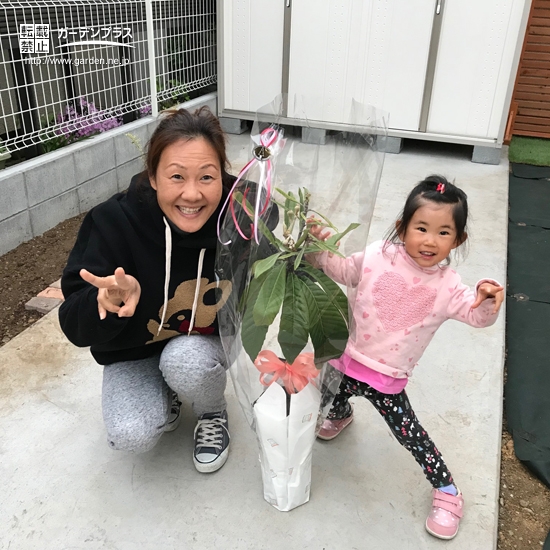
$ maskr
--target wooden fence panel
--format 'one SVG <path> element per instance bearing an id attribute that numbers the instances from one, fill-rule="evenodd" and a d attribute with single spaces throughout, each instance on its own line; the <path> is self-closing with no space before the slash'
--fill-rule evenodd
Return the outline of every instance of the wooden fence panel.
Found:
<path id="1" fill-rule="evenodd" d="M 507 133 L 505 142 L 510 140 L 512 134 L 519 135 L 550 138 L 550 0 L 533 0 L 514 90 Z"/>

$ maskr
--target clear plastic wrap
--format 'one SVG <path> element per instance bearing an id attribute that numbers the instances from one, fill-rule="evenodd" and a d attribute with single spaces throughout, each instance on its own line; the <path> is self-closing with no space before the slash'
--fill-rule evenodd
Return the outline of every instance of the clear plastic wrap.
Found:
<path id="1" fill-rule="evenodd" d="M 218 314 L 221 338 L 238 398 L 248 421 L 258 436 L 265 499 L 283 512 L 309 501 L 312 450 L 317 431 L 328 413 L 343 374 L 328 363 L 343 354 L 351 327 L 347 319 L 354 319 L 348 306 L 354 302 L 354 288 L 343 289 L 315 267 L 315 254 L 328 252 L 347 256 L 364 249 L 382 170 L 386 129 L 386 115 L 375 109 L 353 102 L 345 131 L 330 132 L 324 145 L 307 144 L 289 134 L 297 133 L 295 128 L 285 128 L 279 124 L 285 98 L 279 98 L 259 111 L 251 133 L 251 158 L 241 172 L 220 217 L 218 252 L 216 266 L 219 278 L 232 281 L 233 289 L 230 298 Z M 303 100 L 293 99 L 292 112 L 302 114 L 299 124 L 303 128 L 310 128 Z M 327 226 L 333 235 L 326 240 L 319 240 L 310 231 L 313 225 Z"/>

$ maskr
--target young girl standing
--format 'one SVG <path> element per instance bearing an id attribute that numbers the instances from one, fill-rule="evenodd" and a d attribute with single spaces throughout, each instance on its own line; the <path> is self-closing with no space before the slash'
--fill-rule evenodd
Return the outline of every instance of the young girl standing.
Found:
<path id="1" fill-rule="evenodd" d="M 443 539 L 451 539 L 457 534 L 463 511 L 463 497 L 441 455 L 426 431 L 419 422 L 410 404 L 405 388 L 414 367 L 441 324 L 448 319 L 454 319 L 476 327 L 488 327 L 496 321 L 503 298 L 503 287 L 491 278 L 478 281 L 474 291 L 462 283 L 460 277 L 448 264 L 451 251 L 464 244 L 467 238 L 466 227 L 468 210 L 466 193 L 440 176 L 430 176 L 416 186 L 409 195 L 401 215 L 388 239 L 371 244 L 365 251 L 345 258 L 325 252 L 312 260 L 337 282 L 357 288 L 350 333 L 345 353 L 333 364 L 345 374 L 330 412 L 319 433 L 320 439 L 334 439 L 353 420 L 353 410 L 349 400 L 351 396 L 363 396 L 371 402 L 383 417 L 398 441 L 414 456 L 433 488 L 433 504 L 425 525 L 429 533 Z M 329 233 L 314 225 L 312 232 L 318 239 L 326 239 Z"/>

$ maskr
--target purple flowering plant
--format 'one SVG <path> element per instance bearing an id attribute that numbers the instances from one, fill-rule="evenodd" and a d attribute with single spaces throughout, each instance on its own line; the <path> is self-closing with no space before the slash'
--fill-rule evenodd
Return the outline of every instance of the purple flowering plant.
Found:
<path id="1" fill-rule="evenodd" d="M 70 144 L 93 136 L 117 127 L 122 126 L 122 120 L 99 111 L 92 101 L 88 101 L 83 97 L 78 97 L 72 104 L 68 104 L 62 112 L 53 117 L 48 121 L 47 126 L 56 125 L 61 127 L 54 130 L 42 144 L 44 151 L 49 152 Z"/>
<path id="2" fill-rule="evenodd" d="M 139 109 L 139 113 L 138 117 L 141 118 L 142 118 L 151 114 L 152 112 L 152 108 L 150 104 L 144 106 Z"/>

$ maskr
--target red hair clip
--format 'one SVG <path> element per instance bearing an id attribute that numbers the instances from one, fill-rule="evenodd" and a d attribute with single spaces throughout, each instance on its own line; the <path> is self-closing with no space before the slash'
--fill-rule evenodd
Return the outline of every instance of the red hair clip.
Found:
<path id="1" fill-rule="evenodd" d="M 441 193 L 442 195 L 445 191 L 445 184 L 441 183 L 440 182 L 437 186 L 436 191 Z"/>

